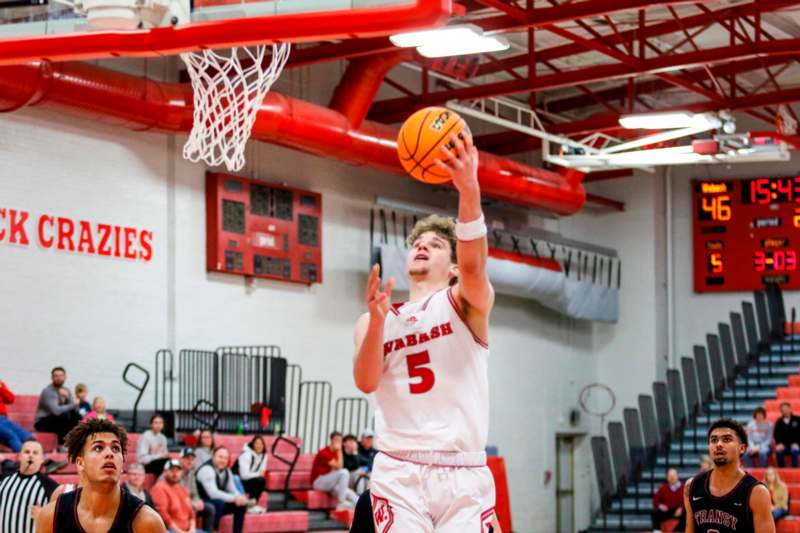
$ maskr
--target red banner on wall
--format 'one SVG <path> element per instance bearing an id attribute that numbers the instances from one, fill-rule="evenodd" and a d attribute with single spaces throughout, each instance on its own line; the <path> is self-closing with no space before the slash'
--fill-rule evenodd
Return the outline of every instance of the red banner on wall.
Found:
<path id="1" fill-rule="evenodd" d="M 30 246 L 31 242 L 36 242 L 41 249 L 53 249 L 80 254 L 104 256 L 146 262 L 151 261 L 153 256 L 153 231 L 137 228 L 96 222 L 49 214 L 33 216 L 29 211 L 0 207 L 0 244 L 12 244 L 20 246 Z"/>

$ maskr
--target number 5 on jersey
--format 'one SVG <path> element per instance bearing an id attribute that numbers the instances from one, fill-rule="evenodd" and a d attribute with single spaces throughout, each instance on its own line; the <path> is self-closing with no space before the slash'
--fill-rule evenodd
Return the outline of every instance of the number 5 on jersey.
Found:
<path id="1" fill-rule="evenodd" d="M 431 362 L 428 350 L 407 355 L 408 374 L 410 379 L 409 388 L 411 394 L 422 394 L 431 390 L 435 383 L 435 376 L 433 370 L 426 366 Z"/>

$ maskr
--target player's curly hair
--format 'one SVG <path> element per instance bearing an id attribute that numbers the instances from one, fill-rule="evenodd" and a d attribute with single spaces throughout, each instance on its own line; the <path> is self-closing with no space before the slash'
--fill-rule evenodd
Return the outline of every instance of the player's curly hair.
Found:
<path id="1" fill-rule="evenodd" d="M 448 242 L 451 248 L 451 259 L 452 263 L 457 263 L 457 239 L 455 233 L 455 221 L 451 218 L 433 214 L 417 221 L 407 239 L 407 243 L 410 247 L 425 232 L 431 231 Z"/>
<path id="2" fill-rule="evenodd" d="M 711 425 L 707 434 L 707 438 L 710 439 L 712 433 L 715 429 L 722 428 L 730 429 L 734 431 L 740 440 L 741 444 L 748 445 L 748 437 L 744 425 L 737 421 L 729 418 L 720 418 Z"/>
<path id="3" fill-rule="evenodd" d="M 122 450 L 123 457 L 127 451 L 128 440 L 127 433 L 122 426 L 114 422 L 105 419 L 93 418 L 76 426 L 65 436 L 65 444 L 68 450 L 67 454 L 68 458 L 71 462 L 75 462 L 76 458 L 82 455 L 84 446 L 87 439 L 92 435 L 100 433 L 110 433 L 115 435 L 119 440 Z"/>

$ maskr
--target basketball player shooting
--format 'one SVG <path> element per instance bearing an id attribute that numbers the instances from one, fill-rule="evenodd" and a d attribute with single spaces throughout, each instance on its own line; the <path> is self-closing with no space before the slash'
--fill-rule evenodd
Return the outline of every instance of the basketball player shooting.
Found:
<path id="1" fill-rule="evenodd" d="M 82 486 L 75 491 L 63 494 L 46 506 L 38 515 L 36 533 L 165 533 L 166 529 L 159 515 L 120 485 L 120 481 L 127 444 L 127 434 L 121 426 L 103 419 L 92 419 L 75 427 L 66 437 L 69 460 L 77 465 Z"/>
<path id="2" fill-rule="evenodd" d="M 696 476 L 688 481 L 684 493 L 684 502 L 687 520 L 686 533 L 775 533 L 776 529 L 771 511 L 771 497 L 768 488 L 742 469 L 741 459 L 747 448 L 747 434 L 742 424 L 730 419 L 720 419 L 712 424 L 708 433 L 708 451 L 715 465 L 712 469 Z"/>
<path id="3" fill-rule="evenodd" d="M 375 393 L 376 406 L 375 419 L 379 453 L 375 459 L 370 486 L 376 532 L 409 532 L 484 533 L 490 531 L 495 499 L 493 477 L 486 465 L 485 448 L 488 430 L 489 399 L 488 382 L 488 323 L 495 296 L 486 272 L 488 249 L 477 174 L 478 154 L 469 137 L 463 142 L 451 135 L 450 149 L 443 147 L 438 167 L 449 174 L 459 195 L 458 222 L 433 215 L 417 222 L 409 237 L 410 249 L 406 264 L 410 288 L 408 303 L 391 304 L 392 278 L 381 291 L 378 264 L 372 268 L 367 284 L 368 311 L 356 322 L 354 376 L 358 388 L 366 393 Z"/>

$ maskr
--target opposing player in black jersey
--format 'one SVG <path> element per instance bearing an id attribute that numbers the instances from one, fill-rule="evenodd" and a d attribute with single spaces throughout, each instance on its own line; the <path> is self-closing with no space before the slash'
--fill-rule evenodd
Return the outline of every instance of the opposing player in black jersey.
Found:
<path id="1" fill-rule="evenodd" d="M 709 453 L 714 463 L 713 469 L 696 476 L 687 482 L 684 497 L 687 520 L 686 533 L 775 533 L 775 526 L 771 512 L 771 499 L 768 489 L 756 479 L 741 468 L 741 459 L 747 448 L 747 434 L 742 425 L 734 420 L 722 418 L 713 423 L 708 432 Z"/>
<path id="2" fill-rule="evenodd" d="M 120 485 L 120 481 L 127 444 L 127 434 L 121 426 L 103 419 L 92 419 L 75 427 L 66 437 L 69 459 L 76 464 L 81 477 L 81 489 L 61 495 L 55 502 L 49 504 L 41 511 L 37 520 L 37 533 L 165 533 L 166 529 L 159 515 Z"/>

